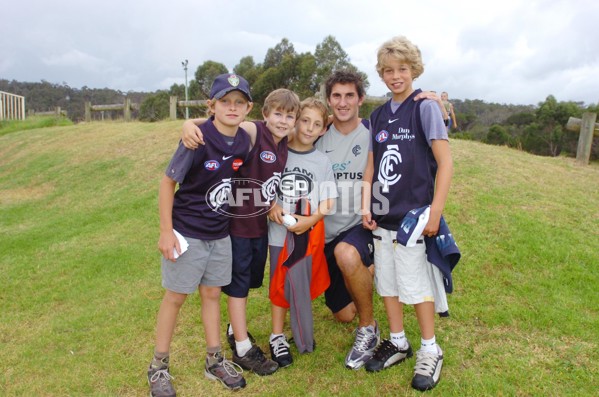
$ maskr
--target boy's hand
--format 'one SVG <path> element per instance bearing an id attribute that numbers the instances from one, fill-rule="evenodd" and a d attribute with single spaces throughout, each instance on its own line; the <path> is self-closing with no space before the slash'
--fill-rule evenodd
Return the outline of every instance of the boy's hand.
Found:
<path id="1" fill-rule="evenodd" d="M 278 203 L 277 205 L 276 203 L 272 205 L 270 211 L 269 209 L 268 216 L 269 220 L 270 220 L 280 225 L 281 225 L 283 221 L 282 217 L 284 212 L 283 213 L 283 209 Z"/>
<path id="2" fill-rule="evenodd" d="M 194 124 L 191 120 L 186 120 L 183 125 L 182 141 L 185 147 L 189 149 L 197 149 L 201 143 L 201 145 L 206 145 L 203 139 L 203 135 L 199 127 Z"/>
<path id="3" fill-rule="evenodd" d="M 297 218 L 297 223 L 292 226 L 287 228 L 287 230 L 298 235 L 304 233 L 312 228 L 316 222 L 314 222 L 314 219 L 308 216 L 304 216 L 293 214 L 293 217 Z"/>
<path id="4" fill-rule="evenodd" d="M 436 101 L 439 102 L 441 101 L 440 97 L 434 92 L 430 91 L 423 91 L 414 97 L 414 101 L 417 101 L 423 99 L 431 99 Z"/>
<path id="5" fill-rule="evenodd" d="M 422 233 L 423 236 L 428 237 L 433 237 L 438 234 L 439 229 L 441 213 L 435 213 L 431 208 L 429 219 Z"/>
<path id="6" fill-rule="evenodd" d="M 365 229 L 370 230 L 374 230 L 378 227 L 376 221 L 372 220 L 372 213 L 368 212 L 362 215 L 362 224 Z"/>
<path id="7" fill-rule="evenodd" d="M 162 254 L 164 258 L 172 262 L 176 262 L 174 255 L 174 249 L 176 249 L 178 254 L 181 255 L 181 248 L 178 239 L 172 231 L 170 232 L 161 232 L 158 244 L 158 247 Z"/>

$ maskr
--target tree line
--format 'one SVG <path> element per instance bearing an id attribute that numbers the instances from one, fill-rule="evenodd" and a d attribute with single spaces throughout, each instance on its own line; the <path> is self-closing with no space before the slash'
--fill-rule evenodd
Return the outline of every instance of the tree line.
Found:
<path id="1" fill-rule="evenodd" d="M 475 140 L 491 144 L 505 145 L 541 155 L 554 156 L 563 155 L 576 156 L 578 134 L 566 130 L 565 126 L 569 117 L 580 117 L 584 111 L 599 112 L 599 105 L 586 106 L 581 102 L 559 102 L 551 95 L 538 105 L 520 105 L 489 103 L 476 99 L 452 99 L 459 128 L 450 135 L 455 138 Z M 320 85 L 336 69 L 350 69 L 361 74 L 365 82 L 365 88 L 369 87 L 367 76 L 351 63 L 347 53 L 333 36 L 328 35 L 316 47 L 314 53 L 298 53 L 291 42 L 286 38 L 268 50 L 262 62 L 256 62 L 251 55 L 241 58 L 231 71 L 246 78 L 250 84 L 255 105 L 250 117 L 261 118 L 261 105 L 268 93 L 277 88 L 287 88 L 293 90 L 302 98 L 312 96 L 320 90 Z M 67 83 L 55 84 L 43 80 L 39 83 L 18 82 L 0 79 L 0 90 L 26 97 L 27 108 L 36 111 L 53 110 L 57 105 L 68 112 L 68 117 L 77 122 L 84 119 L 84 102 L 89 101 L 95 104 L 110 104 L 123 103 L 126 97 L 141 105 L 139 111 L 134 111 L 132 116 L 144 121 L 155 121 L 169 118 L 169 96 L 177 96 L 179 100 L 185 99 L 185 84 L 174 84 L 168 89 L 149 93 L 84 87 L 80 89 L 69 87 Z M 208 60 L 197 67 L 188 85 L 189 100 L 208 99 L 211 83 L 217 75 L 230 72 L 224 64 L 213 60 Z M 367 117 L 380 102 L 365 101 L 360 110 L 360 117 Z M 599 159 L 599 140 L 595 137 L 591 155 L 592 160 Z M 190 117 L 200 117 L 205 115 L 205 109 L 190 108 Z M 122 117 L 122 113 L 105 112 L 108 118 Z M 179 117 L 184 118 L 184 109 L 178 108 Z"/>

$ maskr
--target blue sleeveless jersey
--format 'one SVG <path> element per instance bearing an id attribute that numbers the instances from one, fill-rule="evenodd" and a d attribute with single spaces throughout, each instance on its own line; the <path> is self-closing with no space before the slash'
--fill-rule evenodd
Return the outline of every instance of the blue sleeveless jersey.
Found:
<path id="1" fill-rule="evenodd" d="M 434 188 L 437 165 L 423 130 L 420 114 L 420 106 L 422 102 L 412 100 L 422 90 L 416 90 L 402 103 L 394 114 L 391 109 L 391 101 L 387 102 L 373 111 L 370 120 L 371 126 L 374 167 L 371 209 L 374 219 L 378 225 L 388 230 L 396 230 L 402 219 L 409 210 L 431 204 L 434 193 Z"/>
<path id="2" fill-rule="evenodd" d="M 192 164 L 175 194 L 173 208 L 173 228 L 185 236 L 205 240 L 213 240 L 225 237 L 229 234 L 229 222 L 230 218 L 228 204 L 232 185 L 231 180 L 241 165 L 245 162 L 249 152 L 250 140 L 249 135 L 240 127 L 233 140 L 233 144 L 229 145 L 210 119 L 200 126 L 206 144 L 193 151 Z M 181 150 L 187 150 L 180 147 L 175 155 Z"/>

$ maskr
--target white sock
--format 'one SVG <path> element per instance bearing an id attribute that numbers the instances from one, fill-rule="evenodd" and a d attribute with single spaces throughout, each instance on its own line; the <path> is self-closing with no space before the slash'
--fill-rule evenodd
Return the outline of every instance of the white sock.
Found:
<path id="1" fill-rule="evenodd" d="M 227 335 L 233 335 L 233 330 L 231 325 L 229 323 L 227 331 Z"/>
<path id="2" fill-rule="evenodd" d="M 421 339 L 421 350 L 436 354 L 438 353 L 438 350 L 435 336 L 431 337 L 433 338 L 427 340 L 422 338 Z"/>
<path id="3" fill-rule="evenodd" d="M 284 336 L 284 334 L 271 334 L 270 337 L 269 341 L 271 342 L 275 339 L 281 336 L 285 337 Z"/>
<path id="4" fill-rule="evenodd" d="M 390 333 L 390 339 L 393 344 L 399 349 L 401 350 L 405 350 L 408 346 L 408 341 L 405 335 L 405 331 L 402 331 L 398 333 Z"/>
<path id="5" fill-rule="evenodd" d="M 252 348 L 252 344 L 249 338 L 246 338 L 246 340 L 240 342 L 236 341 L 235 342 L 237 354 L 240 357 L 244 357 L 247 352 Z"/>

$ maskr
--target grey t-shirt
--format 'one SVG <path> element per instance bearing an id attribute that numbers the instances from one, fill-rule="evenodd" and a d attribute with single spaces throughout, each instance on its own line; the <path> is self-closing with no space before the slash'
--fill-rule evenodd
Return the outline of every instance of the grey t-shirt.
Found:
<path id="1" fill-rule="evenodd" d="M 282 206 L 285 213 L 293 214 L 298 200 L 303 198 L 309 200 L 311 213 L 315 213 L 318 208 L 320 202 L 337 197 L 337 191 L 330 161 L 324 154 L 315 149 L 305 152 L 298 152 L 290 148 L 288 152 L 288 156 L 279 187 L 279 194 L 277 198 L 277 203 Z M 283 247 L 287 231 L 286 227 L 273 222 L 269 222 L 269 245 Z"/>
<path id="2" fill-rule="evenodd" d="M 361 206 L 361 190 L 364 170 L 367 164 L 368 154 L 371 149 L 370 131 L 360 122 L 358 127 L 348 134 L 342 134 L 332 124 L 324 136 L 316 142 L 315 147 L 323 153 L 330 159 L 337 184 L 338 196 L 335 207 L 331 213 L 325 217 L 326 242 L 330 242 L 342 232 L 351 228 L 356 225 L 361 224 L 362 220 L 360 212 Z"/>

